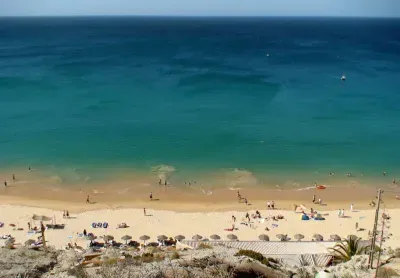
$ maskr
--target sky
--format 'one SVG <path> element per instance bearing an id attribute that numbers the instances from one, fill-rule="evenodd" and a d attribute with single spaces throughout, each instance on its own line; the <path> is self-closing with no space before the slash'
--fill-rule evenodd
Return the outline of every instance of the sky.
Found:
<path id="1" fill-rule="evenodd" d="M 64 16 L 101 15 L 168 15 L 191 16 L 305 16 L 335 16 L 390 17 L 400 17 L 400 0 L 0 0 L 0 16 Z"/>

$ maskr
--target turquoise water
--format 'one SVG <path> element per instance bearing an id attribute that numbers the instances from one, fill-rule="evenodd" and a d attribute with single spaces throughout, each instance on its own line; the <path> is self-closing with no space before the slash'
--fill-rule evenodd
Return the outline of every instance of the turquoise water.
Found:
<path id="1" fill-rule="evenodd" d="M 343 174 L 350 172 L 373 176 L 385 171 L 389 173 L 399 172 L 400 110 L 400 20 L 362 19 L 244 18 L 9 18 L 0 20 L 0 165 L 1 169 L 35 167 L 80 181 L 85 178 L 100 179 L 115 171 L 151 173 L 152 167 L 163 164 L 176 168 L 176 177 L 198 176 L 237 168 L 245 169 L 258 177 L 293 177 L 332 172 Z M 348 77 L 345 82 L 340 80 L 343 73 Z"/>

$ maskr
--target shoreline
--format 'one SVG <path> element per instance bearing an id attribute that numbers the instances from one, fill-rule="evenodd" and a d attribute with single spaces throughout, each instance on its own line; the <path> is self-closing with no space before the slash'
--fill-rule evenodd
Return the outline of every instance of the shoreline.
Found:
<path id="1" fill-rule="evenodd" d="M 236 190 L 224 189 L 214 189 L 210 195 L 204 194 L 197 189 L 185 190 L 178 188 L 158 186 L 134 186 L 117 188 L 113 187 L 97 188 L 95 194 L 93 189 L 69 189 L 53 187 L 31 187 L 27 186 L 15 188 L 11 186 L 0 190 L 0 200 L 2 204 L 29 206 L 52 209 L 64 210 L 68 209 L 73 212 L 81 212 L 102 209 L 128 208 L 137 209 L 146 208 L 160 210 L 167 210 L 179 212 L 191 212 L 236 211 L 244 211 L 258 209 L 266 209 L 266 201 L 274 201 L 277 209 L 291 211 L 294 204 L 298 205 L 302 204 L 308 207 L 318 210 L 331 211 L 341 209 L 349 209 L 351 203 L 358 209 L 371 209 L 370 202 L 376 200 L 376 188 L 362 188 L 358 187 L 346 188 L 333 187 L 322 190 L 312 188 L 305 190 L 274 190 L 262 188 L 243 188 L 239 190 L 241 195 L 248 200 L 249 206 L 242 202 L 238 202 Z M 391 209 L 400 208 L 400 201 L 395 198 L 397 193 L 388 191 L 383 193 L 384 208 Z M 311 203 L 314 194 L 317 201 L 320 197 L 323 205 Z M 88 195 L 90 196 L 90 204 L 85 203 Z M 153 195 L 153 202 L 149 198 L 150 191 Z M 114 192 L 119 190 L 121 194 Z"/>

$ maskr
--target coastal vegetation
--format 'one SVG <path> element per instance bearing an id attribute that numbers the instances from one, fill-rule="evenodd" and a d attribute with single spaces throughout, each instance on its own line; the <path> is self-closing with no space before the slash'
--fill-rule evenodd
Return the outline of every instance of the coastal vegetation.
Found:
<path id="1" fill-rule="evenodd" d="M 367 250 L 366 246 L 362 246 L 360 243 L 361 238 L 349 237 L 350 238 L 346 239 L 342 242 L 337 243 L 334 247 L 330 249 L 332 252 L 334 260 L 334 262 L 338 263 L 350 261 L 353 256 L 365 254 L 366 250 Z"/>

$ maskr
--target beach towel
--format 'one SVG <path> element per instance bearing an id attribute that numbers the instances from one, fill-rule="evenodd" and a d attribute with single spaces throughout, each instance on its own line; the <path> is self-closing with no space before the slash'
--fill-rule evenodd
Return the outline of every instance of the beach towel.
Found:
<path id="1" fill-rule="evenodd" d="M 106 222 L 103 223 L 103 228 L 107 229 L 106 228 L 108 227 L 108 223 Z"/>
<path id="2" fill-rule="evenodd" d="M 233 231 L 233 229 L 232 229 L 226 228 L 228 229 L 224 229 L 224 231 Z"/>

